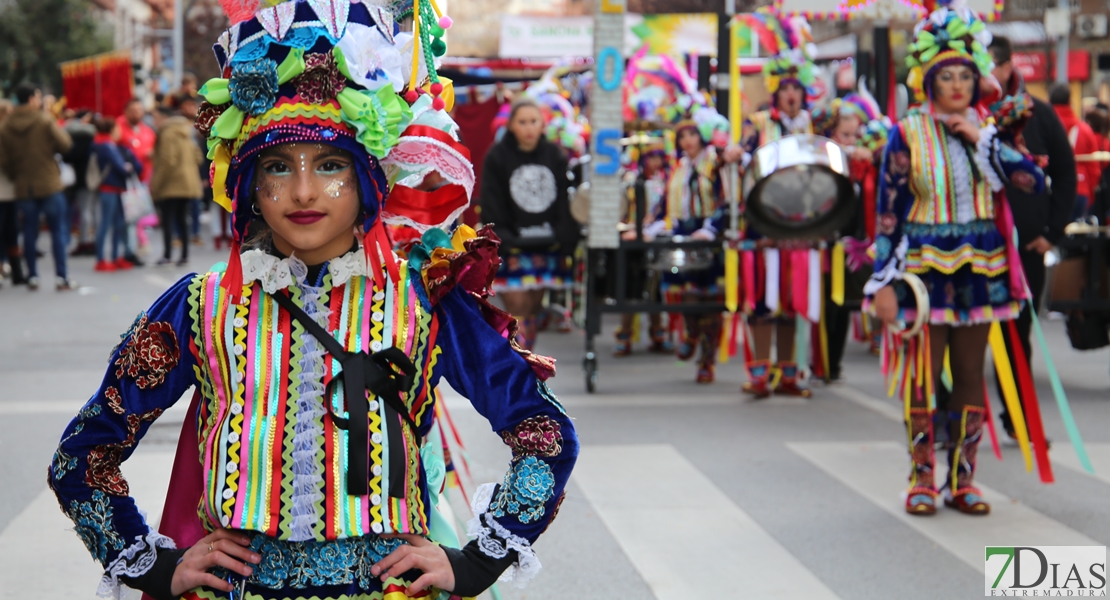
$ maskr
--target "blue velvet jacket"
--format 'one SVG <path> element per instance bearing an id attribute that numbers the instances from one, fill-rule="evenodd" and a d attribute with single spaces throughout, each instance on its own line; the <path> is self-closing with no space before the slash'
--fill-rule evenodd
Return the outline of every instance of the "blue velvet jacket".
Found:
<path id="1" fill-rule="evenodd" d="M 106 569 L 101 591 L 111 591 L 122 578 L 141 576 L 151 568 L 159 548 L 173 548 L 174 542 L 151 529 L 136 506 L 119 468 L 155 420 L 193 385 L 201 395 L 196 414 L 197 456 L 202 476 L 196 513 L 206 531 L 221 527 L 252 533 L 255 547 L 267 558 L 251 578 L 250 583 L 272 589 L 296 589 L 300 596 L 323 595 L 321 586 L 345 586 L 343 593 L 382 592 L 384 584 L 368 574 L 370 566 L 402 542 L 379 534 L 406 533 L 427 536 L 431 502 L 419 446 L 434 423 L 437 384 L 442 380 L 466 397 L 512 450 L 510 467 L 502 482 L 480 487 L 476 495 L 471 533 L 484 554 L 499 559 L 516 550 L 513 574 L 525 579 L 540 568 L 530 546 L 554 518 L 579 449 L 572 423 L 544 381 L 553 371 L 551 361 L 516 348 L 505 325 L 513 322 L 486 302 L 484 296 L 453 285 L 452 260 L 401 263 L 401 278 L 378 289 L 360 249 L 326 264 L 315 282 L 307 279 L 304 263 L 255 250 L 243 253 L 244 293 L 242 304 L 231 304 L 218 271 L 185 276 L 137 318 L 112 354 L 102 385 L 67 427 L 49 469 L 48 482 L 88 550 Z M 347 349 L 372 354 L 388 347 L 400 348 L 417 368 L 410 387 L 401 394 L 408 418 L 387 411 L 387 402 L 369 394 L 368 494 L 347 492 L 348 440 L 340 365 L 272 296 L 284 293 Z M 318 561 L 312 571 L 297 567 Z"/>

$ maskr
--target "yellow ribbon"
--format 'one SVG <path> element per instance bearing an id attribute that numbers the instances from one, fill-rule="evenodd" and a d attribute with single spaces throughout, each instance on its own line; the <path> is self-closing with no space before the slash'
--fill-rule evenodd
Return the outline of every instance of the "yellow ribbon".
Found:
<path id="1" fill-rule="evenodd" d="M 838 241 L 833 245 L 831 263 L 832 278 L 831 300 L 840 307 L 844 304 L 845 286 L 844 276 L 845 268 L 845 249 L 843 243 Z"/>
<path id="2" fill-rule="evenodd" d="M 738 307 L 739 295 L 738 279 L 739 259 L 738 250 L 731 248 L 726 248 L 725 253 L 725 298 L 726 307 L 729 313 L 735 313 Z"/>
<path id="3" fill-rule="evenodd" d="M 998 322 L 994 322 L 991 326 L 989 337 L 989 341 L 998 377 L 1002 387 L 1003 395 L 1025 463 L 1027 471 L 1033 471 L 1033 465 L 1029 440 L 1024 417 L 1019 399 L 1014 376 L 1004 342 L 1001 328 Z"/>

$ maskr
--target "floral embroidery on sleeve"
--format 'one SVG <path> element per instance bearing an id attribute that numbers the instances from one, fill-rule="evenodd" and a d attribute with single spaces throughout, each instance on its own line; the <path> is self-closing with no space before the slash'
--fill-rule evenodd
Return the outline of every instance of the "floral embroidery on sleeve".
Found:
<path id="1" fill-rule="evenodd" d="M 545 503 L 553 497 L 555 481 L 554 475 L 547 463 L 533 456 L 528 456 L 516 462 L 506 475 L 505 479 L 491 505 L 490 510 L 494 517 L 502 517 L 508 515 L 516 515 L 520 522 L 527 524 L 537 521 L 545 515 Z"/>
<path id="2" fill-rule="evenodd" d="M 528 456 L 555 457 L 561 453 L 562 437 L 559 423 L 550 417 L 540 416 L 527 419 L 518 424 L 512 432 L 504 431 L 501 435 L 505 443 L 511 447 L 514 456 Z"/>
<path id="3" fill-rule="evenodd" d="M 125 336 L 123 347 L 114 363 L 117 367 L 115 375 L 120 378 L 126 375 L 134 379 L 140 389 L 152 388 L 163 383 L 167 374 L 179 363 L 180 351 L 176 335 L 170 323 L 166 322 L 149 322 L 148 317 L 144 311 L 139 317 Z"/>
<path id="4" fill-rule="evenodd" d="M 109 550 L 114 550 L 118 551 L 124 549 L 124 540 L 115 530 L 112 523 L 113 511 L 105 494 L 97 490 L 92 493 L 91 500 L 86 502 L 71 501 L 67 514 L 75 524 L 75 530 L 94 558 L 102 563 L 106 560 Z"/>
<path id="5" fill-rule="evenodd" d="M 120 443 L 98 445 L 91 450 L 87 458 L 88 466 L 86 473 L 86 483 L 96 490 L 116 496 L 125 497 L 129 495 L 129 487 L 120 469 L 123 459 L 124 450 L 134 445 L 139 430 L 142 422 L 153 421 L 162 414 L 163 410 L 159 408 L 141 415 L 133 414 L 127 416 L 127 422 L 128 434 L 126 439 Z"/>

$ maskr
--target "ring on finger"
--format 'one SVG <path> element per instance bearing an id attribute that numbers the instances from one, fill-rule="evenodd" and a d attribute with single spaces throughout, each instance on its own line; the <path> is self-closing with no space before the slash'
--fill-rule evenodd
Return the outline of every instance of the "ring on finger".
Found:
<path id="1" fill-rule="evenodd" d="M 214 550 L 212 542 L 208 546 L 208 553 L 210 553 Z"/>

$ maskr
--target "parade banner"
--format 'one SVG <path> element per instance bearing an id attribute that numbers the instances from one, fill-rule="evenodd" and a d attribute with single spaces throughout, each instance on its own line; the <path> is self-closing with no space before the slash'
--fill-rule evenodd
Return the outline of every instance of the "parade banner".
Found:
<path id="1" fill-rule="evenodd" d="M 577 17 L 562 17 L 503 15 L 498 55 L 503 58 L 550 58 L 572 56 L 592 56 L 594 51 L 594 18 L 589 16 Z M 717 56 L 717 14 L 692 14 L 629 15 L 625 16 L 623 40 L 619 49 L 626 57 L 633 54 L 647 42 L 650 53 L 666 54 L 680 60 L 686 55 Z"/>
<path id="2" fill-rule="evenodd" d="M 803 16 L 810 20 L 849 20 L 861 18 L 866 19 L 922 19 L 929 13 L 929 6 L 936 3 L 928 0 L 774 0 L 774 7 L 783 14 Z M 967 0 L 967 5 L 978 14 L 983 21 L 992 22 L 1000 20 L 1004 7 L 1004 0 Z"/>
<path id="3" fill-rule="evenodd" d="M 130 51 L 118 51 L 61 63 L 64 93 L 68 108 L 79 110 L 88 110 L 108 116 L 120 116 L 133 92 L 133 78 Z"/>

